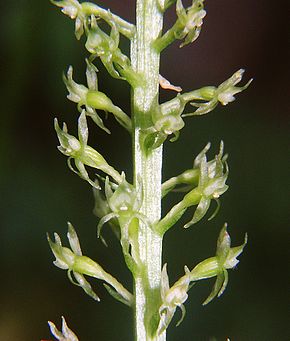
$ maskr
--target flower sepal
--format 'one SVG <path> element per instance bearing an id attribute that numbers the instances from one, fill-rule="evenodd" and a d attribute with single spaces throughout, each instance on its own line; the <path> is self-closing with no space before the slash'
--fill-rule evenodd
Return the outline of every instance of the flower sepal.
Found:
<path id="1" fill-rule="evenodd" d="M 49 321 L 48 322 L 51 333 L 57 340 L 62 341 L 79 341 L 78 337 L 75 334 L 68 326 L 66 322 L 64 317 L 62 315 L 62 330 L 60 331 L 58 330 L 53 322 Z"/>
<path id="2" fill-rule="evenodd" d="M 75 35 L 78 40 L 80 39 L 84 32 L 84 28 L 86 24 L 86 17 L 82 10 L 82 5 L 76 0 L 67 0 L 57 1 L 51 0 L 52 3 L 57 6 L 62 8 L 62 10 L 61 11 L 72 19 L 75 20 Z"/>

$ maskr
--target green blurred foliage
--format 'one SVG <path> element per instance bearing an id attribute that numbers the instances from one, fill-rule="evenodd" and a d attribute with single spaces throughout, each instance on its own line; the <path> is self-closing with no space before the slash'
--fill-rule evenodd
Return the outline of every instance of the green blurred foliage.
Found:
<path id="1" fill-rule="evenodd" d="M 205 117 L 189 118 L 179 140 L 165 145 L 164 179 L 178 173 L 191 166 L 194 157 L 209 140 L 213 143 L 213 153 L 218 149 L 219 142 L 222 138 L 229 156 L 230 174 L 229 180 L 230 188 L 222 198 L 222 210 L 211 223 L 204 220 L 188 230 L 182 230 L 182 222 L 166 235 L 164 246 L 164 261 L 168 263 L 169 276 L 174 282 L 183 272 L 183 265 L 193 266 L 203 258 L 214 255 L 217 235 L 222 224 L 227 220 L 234 244 L 241 243 L 245 232 L 249 233 L 249 241 L 237 270 L 230 272 L 230 284 L 222 297 L 205 307 L 200 305 L 209 292 L 212 283 L 199 283 L 192 290 L 186 306 L 188 315 L 180 327 L 170 326 L 168 340 L 225 340 L 227 336 L 236 341 L 248 341 L 289 340 L 286 299 L 288 286 L 287 281 L 288 229 L 287 220 L 287 158 L 288 136 L 286 108 L 287 96 L 285 36 L 287 21 L 282 10 L 279 16 L 273 16 L 273 9 L 264 1 L 250 1 L 234 2 L 223 0 L 207 3 L 208 13 L 201 36 L 194 45 L 180 50 L 176 44 L 163 53 L 161 74 L 186 90 L 220 83 L 241 67 L 247 68 L 246 77 L 255 79 L 251 87 L 229 106 L 219 108 Z M 51 320 L 60 326 L 60 316 L 64 314 L 69 325 L 79 336 L 81 340 L 132 340 L 132 317 L 128 308 L 112 300 L 99 283 L 95 284 L 103 301 L 96 303 L 68 281 L 64 273 L 52 265 L 52 258 L 44 233 L 58 231 L 63 237 L 66 232 L 66 221 L 70 220 L 77 229 L 84 253 L 99 261 L 103 266 L 130 287 L 131 279 L 124 265 L 118 244 L 107 230 L 109 248 L 105 248 L 96 237 L 96 218 L 92 215 L 93 199 L 91 187 L 68 170 L 65 159 L 56 149 L 57 142 L 52 123 L 55 114 L 76 131 L 77 109 L 65 98 L 66 92 L 60 76 L 71 63 L 75 67 L 77 80 L 84 80 L 84 46 L 73 37 L 73 23 L 62 15 L 48 1 L 22 0 L 2 2 L 0 26 L 1 52 L 1 104 L 0 143 L 1 160 L 0 177 L 0 231 L 1 255 L 0 340 L 7 341 L 50 339 L 46 321 Z M 128 135 L 110 118 L 107 124 L 113 133 L 110 137 L 94 126 L 90 125 L 90 144 L 96 145 L 110 163 L 120 170 L 131 172 L 131 151 Z M 100 90 L 110 95 L 113 101 L 129 112 L 128 86 L 123 82 L 110 79 L 100 66 L 99 80 Z M 105 3 L 114 11 L 133 20 L 134 0 L 98 2 Z M 171 194 L 164 204 L 164 210 L 168 209 L 176 199 Z M 173 20 L 173 10 L 166 17 L 168 26 Z M 162 92 L 162 101 L 173 94 Z M 129 48 L 124 41 L 124 50 Z"/>

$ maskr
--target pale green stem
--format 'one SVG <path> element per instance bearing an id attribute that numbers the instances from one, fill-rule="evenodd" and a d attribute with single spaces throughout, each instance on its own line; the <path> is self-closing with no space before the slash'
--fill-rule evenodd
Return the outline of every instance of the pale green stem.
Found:
<path id="1" fill-rule="evenodd" d="M 156 149 L 148 155 L 142 148 L 140 141 L 142 130 L 150 126 L 152 110 L 156 110 L 158 104 L 159 82 L 159 66 L 160 54 L 152 47 L 152 43 L 160 34 L 163 22 L 163 16 L 160 10 L 160 0 L 137 0 L 136 19 L 136 35 L 132 41 L 131 58 L 133 68 L 144 80 L 143 85 L 133 89 L 132 98 L 133 123 L 134 127 L 133 136 L 134 182 L 138 190 L 143 192 L 143 204 L 140 212 L 146 215 L 151 223 L 158 221 L 161 215 L 161 179 L 162 157 L 162 147 Z M 138 240 L 141 260 L 143 267 L 135 275 L 135 305 L 136 341 L 166 341 L 165 331 L 159 336 L 152 335 L 152 330 L 157 327 L 158 319 L 158 305 L 160 301 L 160 289 L 162 245 L 162 237 L 151 230 L 149 226 L 142 224 L 139 230 Z"/>

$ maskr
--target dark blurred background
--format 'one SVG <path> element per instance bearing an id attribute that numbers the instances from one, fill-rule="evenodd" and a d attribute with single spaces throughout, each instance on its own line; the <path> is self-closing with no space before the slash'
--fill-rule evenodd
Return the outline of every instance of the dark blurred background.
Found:
<path id="1" fill-rule="evenodd" d="M 180 49 L 175 43 L 162 54 L 161 73 L 174 84 L 179 85 L 186 91 L 206 85 L 218 85 L 241 67 L 246 69 L 244 82 L 253 77 L 254 81 L 246 91 L 238 95 L 235 102 L 203 117 L 189 118 L 179 140 L 165 145 L 164 180 L 190 167 L 194 157 L 208 141 L 212 142 L 212 156 L 217 151 L 220 139 L 224 140 L 230 166 L 229 189 L 222 198 L 222 207 L 217 217 L 209 223 L 205 220 L 188 230 L 182 230 L 181 223 L 167 234 L 164 243 L 164 262 L 168 263 L 170 279 L 173 283 L 183 272 L 183 264 L 192 267 L 203 258 L 214 255 L 217 235 L 222 224 L 227 220 L 234 245 L 242 243 L 245 231 L 249 233 L 249 241 L 237 270 L 231 271 L 228 288 L 223 296 L 203 308 L 201 304 L 211 289 L 212 281 L 199 283 L 191 290 L 190 297 L 186 304 L 187 316 L 180 327 L 175 328 L 173 321 L 168 332 L 168 340 L 222 341 L 229 337 L 233 341 L 256 341 L 289 340 L 287 264 L 286 260 L 289 243 L 287 217 L 288 150 L 288 71 L 286 2 L 252 1 L 208 0 L 206 4 L 207 14 L 201 35 L 193 45 Z M 65 158 L 56 149 L 57 141 L 52 124 L 54 115 L 67 122 L 72 131 L 76 131 L 77 109 L 66 98 L 66 91 L 61 78 L 62 73 L 70 64 L 74 66 L 76 80 L 84 81 L 86 51 L 82 42 L 76 40 L 73 33 L 73 22 L 47 1 L 31 0 L 1 1 L 0 23 L 1 49 L 0 198 L 1 249 L 0 341 L 37 341 L 51 338 L 46 321 L 51 320 L 60 325 L 60 316 L 64 315 L 72 328 L 82 341 L 100 340 L 133 341 L 132 331 L 133 323 L 130 310 L 113 300 L 98 282 L 90 281 L 103 301 L 96 303 L 68 281 L 65 272 L 53 266 L 53 259 L 44 233 L 58 231 L 65 241 L 66 221 L 70 220 L 77 229 L 84 253 L 95 259 L 130 288 L 131 284 L 130 276 L 124 265 L 118 244 L 109 231 L 105 232 L 110 248 L 105 248 L 96 237 L 96 218 L 92 215 L 93 198 L 90 186 L 68 170 Z M 131 158 L 129 136 L 110 118 L 106 124 L 112 131 L 111 137 L 90 125 L 90 144 L 103 153 L 112 165 L 131 174 Z M 125 82 L 109 79 L 99 63 L 99 89 L 109 94 L 115 103 L 129 111 L 129 90 Z M 98 3 L 134 22 L 134 0 L 107 0 Z M 174 9 L 166 15 L 166 26 L 174 21 Z M 175 94 L 161 92 L 162 101 Z M 172 195 L 165 205 L 165 210 L 174 203 Z M 124 50 L 129 49 L 124 40 Z"/>

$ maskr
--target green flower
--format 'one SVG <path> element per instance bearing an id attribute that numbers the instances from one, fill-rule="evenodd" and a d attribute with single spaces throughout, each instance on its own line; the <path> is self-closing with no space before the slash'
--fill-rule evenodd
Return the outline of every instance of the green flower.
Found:
<path id="1" fill-rule="evenodd" d="M 87 145 L 88 137 L 88 130 L 86 118 L 85 111 L 83 110 L 79 118 L 78 123 L 78 139 L 68 133 L 66 123 L 63 124 L 63 130 L 59 127 L 57 119 L 55 119 L 55 128 L 60 144 L 58 148 L 64 155 L 68 156 L 68 164 L 70 169 L 77 174 L 83 179 L 90 183 L 94 188 L 100 188 L 96 183 L 90 179 L 85 167 L 85 166 L 89 166 L 93 168 L 98 169 L 109 175 L 119 184 L 122 180 L 121 175 L 112 167 L 108 164 L 101 154 L 91 147 Z M 72 165 L 72 159 L 74 163 L 77 170 L 74 169 Z"/>
<path id="2" fill-rule="evenodd" d="M 183 117 L 195 115 L 203 115 L 215 109 L 219 102 L 223 105 L 226 105 L 231 102 L 235 101 L 235 95 L 243 91 L 249 86 L 252 81 L 252 79 L 249 80 L 247 84 L 241 87 L 236 86 L 242 79 L 243 74 L 245 70 L 241 69 L 236 72 L 227 80 L 217 87 L 210 86 L 202 88 L 193 92 L 193 100 L 206 101 L 204 102 L 191 102 L 190 104 L 198 109 L 192 113 L 182 114 Z"/>
<path id="3" fill-rule="evenodd" d="M 206 12 L 203 8 L 203 0 L 192 0 L 192 4 L 189 8 L 185 9 L 183 5 L 181 0 L 177 0 L 176 7 L 176 11 L 178 18 L 177 25 L 183 28 L 178 30 L 176 26 L 175 35 L 176 39 L 184 39 L 184 42 L 179 46 L 182 47 L 191 43 L 197 39 L 200 33 L 203 22 L 203 18 L 206 16 Z"/>
<path id="4" fill-rule="evenodd" d="M 200 33 L 204 18 L 206 14 L 203 4 L 204 0 L 192 0 L 192 5 L 185 9 L 181 0 L 173 1 L 169 0 L 164 3 L 164 9 L 168 8 L 172 4 L 176 1 L 176 9 L 177 19 L 174 25 L 168 30 L 159 38 L 154 42 L 153 46 L 160 52 L 163 50 L 177 39 L 180 40 L 184 40 L 179 46 L 182 47 L 191 43 L 197 39 Z"/>
<path id="5" fill-rule="evenodd" d="M 66 86 L 69 93 L 67 97 L 70 100 L 78 104 L 78 110 L 81 111 L 85 108 L 85 112 L 87 116 L 90 116 L 97 125 L 108 133 L 111 133 L 104 125 L 103 121 L 98 114 L 96 110 L 100 110 L 112 113 L 117 121 L 130 132 L 131 130 L 131 119 L 118 107 L 114 105 L 107 95 L 102 92 L 98 91 L 97 70 L 93 64 L 87 61 L 87 66 L 86 75 L 88 87 L 77 83 L 72 79 L 73 73 L 73 69 L 71 65 L 68 70 L 67 75 L 63 77 Z"/>
<path id="6" fill-rule="evenodd" d="M 166 181 L 162 185 L 162 197 L 166 196 L 170 191 L 179 192 L 188 192 L 197 187 L 199 182 L 200 174 L 200 169 L 201 161 L 204 157 L 204 156 L 210 148 L 211 144 L 209 142 L 200 153 L 195 157 L 192 168 L 185 171 L 179 175 L 173 177 Z M 216 170 L 221 161 L 225 162 L 227 158 L 227 155 L 223 155 L 223 150 L 224 146 L 223 141 L 221 141 L 219 154 L 213 159 L 207 162 L 208 168 L 209 177 L 213 178 L 216 172 Z"/>
<path id="7" fill-rule="evenodd" d="M 213 289 L 208 297 L 204 302 L 203 305 L 206 305 L 216 297 L 220 297 L 225 290 L 228 283 L 228 271 L 226 270 L 235 268 L 239 261 L 237 258 L 243 251 L 244 248 L 247 243 L 247 235 L 245 235 L 245 239 L 243 244 L 239 246 L 235 247 L 231 247 L 231 240 L 229 235 L 227 231 L 227 224 L 225 224 L 221 230 L 217 243 L 216 256 L 205 260 L 197 265 L 191 272 L 191 276 L 190 280 L 195 281 L 209 278 L 217 276 Z"/>
<path id="8" fill-rule="evenodd" d="M 221 142 L 219 154 L 215 156 L 215 160 L 207 161 L 206 153 L 211 145 L 209 143 L 195 159 L 193 169 L 186 171 L 179 176 L 170 179 L 163 184 L 162 189 L 163 196 L 180 184 L 185 184 L 185 186 L 181 188 L 181 191 L 188 192 L 179 203 L 173 206 L 166 216 L 156 223 L 155 228 L 157 232 L 163 234 L 177 222 L 181 218 L 188 208 L 198 205 L 190 222 L 184 225 L 185 229 L 201 220 L 207 212 L 210 206 L 211 200 L 216 200 L 217 204 L 217 208 L 208 220 L 213 218 L 217 213 L 219 209 L 219 203 L 218 198 L 229 188 L 225 183 L 228 176 L 228 167 L 226 161 L 227 155 L 223 156 L 223 142 Z"/>
<path id="9" fill-rule="evenodd" d="M 67 236 L 71 248 L 63 247 L 59 236 L 56 232 L 54 235 L 55 239 L 54 243 L 47 234 L 47 238 L 52 251 L 56 259 L 53 263 L 58 267 L 68 271 L 68 276 L 71 282 L 76 285 L 81 287 L 85 292 L 95 300 L 100 301 L 99 298 L 93 290 L 91 286 L 85 278 L 84 275 L 86 275 L 106 282 L 105 287 L 112 296 L 123 303 L 130 306 L 132 305 L 133 297 L 115 278 L 104 270 L 100 265 L 89 258 L 82 255 L 82 253 L 76 232 L 72 225 L 68 222 L 68 231 Z"/>
<path id="10" fill-rule="evenodd" d="M 162 303 L 159 309 L 159 313 L 160 319 L 157 331 L 158 336 L 165 330 L 166 330 L 172 319 L 174 315 L 177 308 L 181 308 L 182 315 L 176 326 L 177 326 L 183 321 L 186 312 L 183 303 L 187 300 L 188 296 L 187 291 L 188 293 L 190 282 L 190 272 L 186 266 L 185 269 L 185 275 L 182 277 L 170 288 L 169 284 L 169 280 L 167 272 L 167 263 L 163 267 L 161 277 L 161 297 Z"/>
<path id="11" fill-rule="evenodd" d="M 71 282 L 79 286 L 90 296 L 95 300 L 100 301 L 99 297 L 95 294 L 91 286 L 87 281 L 84 276 L 84 274 L 92 276 L 99 279 L 104 279 L 104 271 L 98 264 L 94 262 L 89 258 L 82 255 L 82 253 L 77 235 L 72 225 L 68 222 L 68 231 L 67 235 L 69 242 L 71 248 L 63 247 L 59 236 L 56 232 L 54 235 L 55 241 L 53 242 L 47 234 L 48 241 L 52 251 L 56 259 L 53 264 L 61 269 L 68 270 L 68 276 Z"/>
<path id="12" fill-rule="evenodd" d="M 223 156 L 223 143 L 221 143 L 220 151 L 214 161 L 207 162 L 206 152 L 209 147 L 208 144 L 196 159 L 194 166 L 199 168 L 199 177 L 198 186 L 185 195 L 183 202 L 186 207 L 198 204 L 192 219 L 183 227 L 187 228 L 196 223 L 203 218 L 209 208 L 212 199 L 217 200 L 228 188 L 225 182 L 226 182 L 228 175 L 228 167 L 224 157 Z M 211 219 L 217 214 L 217 209 L 210 218 Z M 219 202 L 218 207 L 219 209 Z"/>
<path id="13" fill-rule="evenodd" d="M 142 190 L 137 193 L 135 186 L 134 186 L 126 181 L 124 173 L 122 173 L 122 182 L 117 186 L 114 184 L 110 183 L 108 178 L 106 179 L 105 186 L 106 201 L 110 212 L 102 217 L 99 222 L 97 227 L 98 235 L 106 246 L 106 243 L 101 234 L 102 227 L 107 223 L 113 220 L 114 226 L 118 221 L 120 237 L 120 241 L 123 251 L 126 263 L 130 270 L 134 272 L 136 268 L 136 263 L 140 263 L 139 251 L 136 247 L 136 242 L 138 234 L 139 224 L 141 220 L 148 228 L 152 227 L 146 216 L 139 212 L 142 204 Z"/>
<path id="14" fill-rule="evenodd" d="M 177 327 L 183 320 L 186 312 L 184 304 L 188 297 L 188 292 L 195 282 L 213 277 L 217 277 L 212 291 L 208 297 L 204 302 L 203 305 L 207 304 L 216 297 L 220 297 L 226 288 L 228 281 L 228 270 L 235 268 L 239 261 L 237 258 L 242 252 L 247 242 L 247 234 L 245 237 L 245 241 L 241 246 L 233 247 L 231 249 L 231 242 L 230 237 L 227 231 L 227 225 L 225 224 L 221 230 L 217 243 L 216 256 L 207 259 L 199 263 L 191 272 L 185 265 L 185 275 L 175 282 L 175 284 L 171 287 L 169 286 L 169 282 L 166 263 L 163 267 L 161 277 L 161 300 L 162 302 L 159 309 L 159 314 L 160 318 L 158 327 L 157 334 L 161 334 L 167 328 L 173 317 L 177 308 L 181 309 L 182 314 L 181 318 L 177 324 Z"/>

